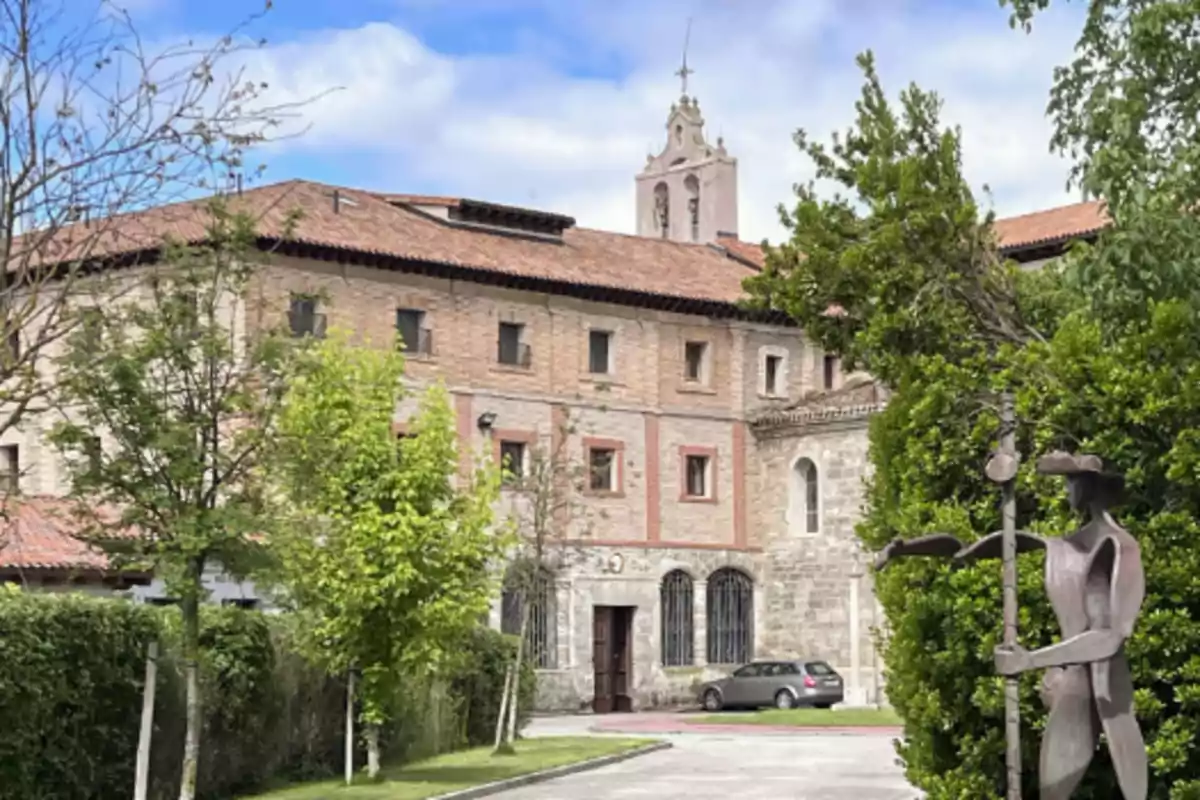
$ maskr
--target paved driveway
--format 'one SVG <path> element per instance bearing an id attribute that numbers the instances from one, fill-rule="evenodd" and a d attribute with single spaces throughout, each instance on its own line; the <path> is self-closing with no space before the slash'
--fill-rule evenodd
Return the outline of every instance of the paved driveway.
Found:
<path id="1" fill-rule="evenodd" d="M 637 798 L 708 800 L 735 798 L 750 800 L 910 800 L 920 795 L 906 783 L 896 762 L 889 736 L 861 734 L 845 735 L 821 734 L 773 735 L 747 733 L 665 735 L 675 747 L 621 763 L 497 795 L 505 800 L 564 800 L 571 797 L 621 800 Z M 571 719 L 538 719 L 526 735 L 557 735 L 582 733 L 597 720 L 584 717 Z"/>

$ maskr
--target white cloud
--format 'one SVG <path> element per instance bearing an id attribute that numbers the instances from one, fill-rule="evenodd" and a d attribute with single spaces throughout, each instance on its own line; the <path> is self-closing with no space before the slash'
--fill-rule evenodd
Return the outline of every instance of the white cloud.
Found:
<path id="1" fill-rule="evenodd" d="M 269 81 L 277 98 L 296 99 L 332 86 L 344 87 L 304 110 L 311 132 L 285 145 L 290 153 L 332 160 L 349 151 L 376 159 L 375 187 L 401 191 L 417 188 L 502 202 L 533 204 L 575 216 L 582 225 L 620 230 L 633 229 L 633 180 L 649 149 L 662 147 L 667 109 L 679 90 L 675 70 L 682 42 L 682 20 L 696 12 L 689 60 L 696 71 L 690 85 L 702 102 L 710 138 L 723 134 L 730 152 L 739 158 L 741 235 L 749 239 L 781 236 L 775 205 L 790 201 L 792 184 L 809 179 L 812 170 L 791 142 L 798 126 L 821 138 L 850 123 L 861 80 L 852 56 L 868 46 L 875 50 L 881 75 L 893 94 L 912 80 L 945 98 L 944 122 L 963 126 L 966 169 L 974 184 L 991 186 L 999 213 L 1018 213 L 1070 201 L 1064 190 L 1067 164 L 1047 153 L 1050 126 L 1044 115 L 1053 66 L 1068 60 L 1079 26 L 1078 14 L 1053 13 L 1040 20 L 1032 37 L 1008 29 L 1005 12 L 988 0 L 967 11 L 950 4 L 932 13 L 930 3 L 913 0 L 758 0 L 749 14 L 747 0 L 669 0 L 652 4 L 620 0 L 583 4 L 528 0 L 501 0 L 547 16 L 563 31 L 565 44 L 535 43 L 518 54 L 454 57 L 436 53 L 407 31 L 383 21 L 348 30 L 325 31 L 262 51 L 250 72 Z M 615 57 L 631 68 L 621 81 L 576 78 L 561 71 L 561 50 L 575 46 Z M 409 7 L 436 8 L 425 0 L 406 0 Z"/>

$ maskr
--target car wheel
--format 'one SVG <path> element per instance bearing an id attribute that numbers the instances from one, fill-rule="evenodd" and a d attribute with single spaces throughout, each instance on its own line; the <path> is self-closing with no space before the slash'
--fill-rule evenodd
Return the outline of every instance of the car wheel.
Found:
<path id="1" fill-rule="evenodd" d="M 722 708 L 722 703 L 720 695 L 716 690 L 710 689 L 705 694 L 703 700 L 704 708 L 709 711 L 718 711 Z"/>
<path id="2" fill-rule="evenodd" d="M 775 697 L 775 706 L 779 709 L 792 709 L 795 705 L 795 700 L 792 694 L 786 690 L 780 690 Z"/>

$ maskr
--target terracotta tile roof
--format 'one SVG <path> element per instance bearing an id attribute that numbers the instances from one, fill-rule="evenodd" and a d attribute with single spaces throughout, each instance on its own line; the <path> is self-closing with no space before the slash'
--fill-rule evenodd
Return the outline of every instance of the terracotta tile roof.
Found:
<path id="1" fill-rule="evenodd" d="M 1095 233 L 1108 226 L 1109 220 L 1101 201 L 1088 201 L 997 220 L 993 224 L 999 246 L 1005 250 L 1029 247 L 1040 244 L 1049 244 Z"/>
<path id="2" fill-rule="evenodd" d="M 0 520 L 0 570 L 63 570 L 103 572 L 109 568 L 109 560 L 99 549 L 77 537 L 82 532 L 82 526 L 74 512 L 72 502 L 61 498 L 32 496 L 5 499 Z"/>
<path id="3" fill-rule="evenodd" d="M 666 297 L 733 303 L 743 297 L 742 282 L 754 269 L 709 246 L 578 228 L 564 230 L 562 240 L 497 234 L 470 227 L 453 225 L 405 206 L 404 202 L 436 201 L 447 205 L 451 199 L 379 194 L 297 180 L 251 189 L 229 199 L 231 209 L 244 209 L 256 217 L 260 234 L 269 238 L 282 236 L 293 212 L 300 212 L 291 240 L 299 243 L 483 270 L 521 278 L 539 278 L 595 287 L 636 291 Z M 92 254 L 116 255 L 156 247 L 164 234 L 196 243 L 204 238 L 205 207 L 198 201 L 159 207 L 113 219 L 91 242 Z M 55 260 L 70 258 L 71 245 L 85 238 L 81 224 L 63 231 L 62 241 L 48 256 Z M 337 191 L 340 206 L 335 213 L 333 195 Z"/>
<path id="4" fill-rule="evenodd" d="M 734 236 L 719 234 L 716 242 L 735 256 L 751 263 L 760 268 L 765 265 L 765 255 L 760 245 L 741 240 Z"/>

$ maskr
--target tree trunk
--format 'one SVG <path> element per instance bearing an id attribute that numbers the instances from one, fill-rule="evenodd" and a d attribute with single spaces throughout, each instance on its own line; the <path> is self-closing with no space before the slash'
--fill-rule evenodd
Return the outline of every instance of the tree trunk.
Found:
<path id="1" fill-rule="evenodd" d="M 355 674 L 352 666 L 348 671 L 345 735 L 344 748 L 345 752 L 344 767 L 345 782 L 347 786 L 352 785 L 354 770 L 354 714 L 355 692 Z"/>
<path id="2" fill-rule="evenodd" d="M 525 645 L 531 613 L 531 604 L 526 602 L 523 610 L 520 634 L 514 668 L 514 672 L 510 694 L 506 740 L 507 744 L 511 749 L 515 741 L 516 729 L 516 722 L 519 712 L 520 688 L 523 662 L 525 658 Z"/>
<path id="3" fill-rule="evenodd" d="M 507 717 L 507 712 L 509 700 L 509 696 L 513 675 L 513 666 L 510 662 L 506 667 L 506 671 L 501 700 L 495 729 L 494 754 L 501 752 L 503 739 Z"/>
<path id="4" fill-rule="evenodd" d="M 185 742 L 179 800 L 195 800 L 201 728 L 201 693 L 199 677 L 199 599 L 201 567 L 192 566 L 191 573 L 195 581 L 181 604 L 183 635 L 183 653 L 185 665 L 186 693 Z"/>
<path id="5" fill-rule="evenodd" d="M 367 744 L 368 766 L 368 776 L 372 781 L 378 778 L 380 766 L 379 731 L 378 724 L 373 723 L 366 725 L 365 735 Z"/>

